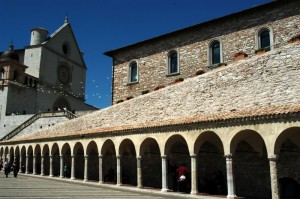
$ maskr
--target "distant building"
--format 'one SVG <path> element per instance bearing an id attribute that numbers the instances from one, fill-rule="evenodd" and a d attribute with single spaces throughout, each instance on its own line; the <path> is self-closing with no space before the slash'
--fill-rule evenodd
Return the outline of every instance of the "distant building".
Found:
<path id="1" fill-rule="evenodd" d="M 0 141 L 0 156 L 19 161 L 24 173 L 36 175 L 56 176 L 63 177 L 63 165 L 69 165 L 70 171 L 68 178 L 99 182 L 100 186 L 125 186 L 147 193 L 165 192 L 166 195 L 173 192 L 170 196 L 176 198 L 178 191 L 189 193 L 196 198 L 215 198 L 219 196 L 230 198 L 261 198 L 265 199 L 300 198 L 300 44 L 300 0 L 279 0 L 213 20 L 111 51 L 105 53 L 113 58 L 113 106 L 72 120 L 63 122 L 46 129 L 16 135 L 7 140 Z M 185 164 L 189 171 L 182 176 L 178 176 L 177 167 Z M 176 185 L 189 184 L 184 190 Z M 182 183 L 179 179 L 187 179 Z"/>
<path id="2" fill-rule="evenodd" d="M 66 18 L 65 23 L 58 29 L 53 34 L 49 35 L 47 30 L 43 28 L 35 28 L 31 30 L 31 36 L 30 45 L 22 49 L 15 50 L 12 43 L 8 49 L 0 54 L 0 100 L 0 126 L 0 136 L 1 138 L 37 113 L 42 112 L 55 112 L 64 108 L 70 111 L 74 110 L 81 111 L 96 110 L 96 108 L 84 103 L 85 91 L 86 67 L 82 53 L 80 50 L 70 24 Z M 55 121 L 48 121 L 38 125 L 46 126 L 65 119 L 60 118 L 56 118 Z"/>

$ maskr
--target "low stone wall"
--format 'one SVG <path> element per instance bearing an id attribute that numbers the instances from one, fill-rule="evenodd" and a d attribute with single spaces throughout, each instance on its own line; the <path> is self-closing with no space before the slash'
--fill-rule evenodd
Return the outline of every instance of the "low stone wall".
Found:
<path id="1" fill-rule="evenodd" d="M 253 108 L 257 109 L 272 106 L 299 104 L 300 100 L 300 71 L 299 67 L 300 63 L 299 55 L 300 51 L 300 43 L 293 43 L 267 53 L 243 60 L 215 70 L 196 77 L 190 78 L 178 84 L 169 86 L 160 90 L 143 95 L 124 102 L 70 121 L 61 123 L 53 127 L 46 130 L 33 133 L 46 135 L 51 134 L 60 134 L 68 132 L 112 127 L 126 125 L 132 125 L 149 122 L 155 122 L 159 123 L 164 120 L 182 118 L 194 116 L 240 111 Z"/>

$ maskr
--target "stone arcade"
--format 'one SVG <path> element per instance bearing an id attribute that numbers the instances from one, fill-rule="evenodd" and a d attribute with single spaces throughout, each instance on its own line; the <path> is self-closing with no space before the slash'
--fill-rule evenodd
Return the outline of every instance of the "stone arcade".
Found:
<path id="1" fill-rule="evenodd" d="M 50 128 L 19 135 L 0 143 L 0 156 L 18 160 L 25 174 L 63 177 L 63 165 L 68 164 L 70 172 L 66 178 L 115 184 L 116 187 L 121 186 L 134 185 L 140 190 L 150 187 L 164 192 L 173 190 L 172 167 L 185 162 L 190 170 L 190 193 L 196 197 L 207 197 L 201 195 L 223 195 L 229 198 L 239 197 L 254 198 L 299 198 L 300 170 L 300 71 L 299 67 L 300 63 L 300 1 L 292 0 L 281 0 L 250 9 L 112 51 L 105 53 L 113 58 L 113 106 L 55 125 Z M 221 177 L 218 183 L 211 180 L 217 172 Z M 174 84 L 171 82 L 180 77 L 185 78 L 182 82 Z M 240 60 L 234 58 L 241 54 L 248 55 Z M 262 54 L 257 53 L 262 50 L 267 51 Z"/>

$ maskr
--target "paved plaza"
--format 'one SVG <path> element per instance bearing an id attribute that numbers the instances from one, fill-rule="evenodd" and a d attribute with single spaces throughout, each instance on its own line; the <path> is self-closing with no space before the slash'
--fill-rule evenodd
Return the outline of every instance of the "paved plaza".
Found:
<path id="1" fill-rule="evenodd" d="M 71 183 L 70 180 L 52 180 L 45 177 L 33 177 L 26 175 L 20 175 L 15 179 L 11 173 L 7 179 L 1 171 L 0 176 L 0 199 L 62 199 L 66 199 L 70 198 L 75 199 L 99 199 L 112 198 L 116 199 L 121 198 L 129 198 L 133 199 L 137 198 L 146 199 L 152 199 L 167 198 L 165 197 L 154 196 L 142 193 L 134 192 L 130 192 L 123 190 L 118 190 L 100 187 L 100 186 L 84 184 L 82 183 Z"/>

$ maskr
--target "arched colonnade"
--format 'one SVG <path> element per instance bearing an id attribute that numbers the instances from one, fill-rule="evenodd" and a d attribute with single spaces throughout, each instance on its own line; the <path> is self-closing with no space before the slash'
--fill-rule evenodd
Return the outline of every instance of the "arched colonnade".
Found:
<path id="1" fill-rule="evenodd" d="M 95 137 L 72 138 L 54 141 L 41 140 L 24 143 L 16 143 L 5 142 L 0 144 L 0 156 L 11 161 L 15 160 L 20 164 L 21 172 L 28 174 L 75 179 L 80 179 L 84 181 L 95 181 L 101 183 L 110 183 L 119 186 L 133 185 L 139 188 L 149 187 L 163 191 L 177 191 L 177 183 L 176 168 L 183 163 L 186 163 L 190 171 L 189 182 L 191 195 L 200 193 L 225 195 L 229 198 L 237 196 L 267 198 L 277 198 L 281 196 L 299 196 L 300 176 L 296 175 L 300 172 L 300 124 L 284 123 L 262 124 L 243 126 L 221 127 L 183 131 L 178 130 L 163 132 L 158 132 L 107 136 Z M 67 172 L 63 169 L 66 164 Z"/>

